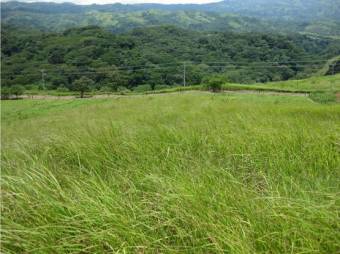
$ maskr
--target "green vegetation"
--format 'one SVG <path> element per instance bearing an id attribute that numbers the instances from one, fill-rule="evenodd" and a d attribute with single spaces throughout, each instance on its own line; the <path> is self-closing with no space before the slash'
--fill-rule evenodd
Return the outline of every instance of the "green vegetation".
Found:
<path id="1" fill-rule="evenodd" d="M 206 5 L 159 5 L 155 4 L 131 5 L 112 4 L 108 5 L 74 5 L 67 3 L 60 4 L 50 3 L 28 3 L 10 2 L 2 4 L 2 23 L 14 26 L 35 28 L 44 31 L 61 32 L 70 28 L 96 25 L 113 32 L 125 32 L 134 28 L 158 25 L 172 25 L 188 29 L 212 31 L 257 32 L 275 33 L 279 32 L 288 33 L 308 33 L 326 36 L 340 36 L 340 4 L 338 0 L 310 0 L 306 3 L 302 1 L 290 0 L 253 0 L 233 1 L 229 0 Z"/>
<path id="2" fill-rule="evenodd" d="M 234 253 L 336 253 L 339 248 L 339 164 L 339 133 L 340 105 L 323 105 L 314 103 L 306 97 L 193 93 L 127 97 L 114 99 L 62 100 L 27 100 L 2 102 L 2 151 L 1 155 L 2 181 L 2 252 L 7 253 Z"/>
<path id="3" fill-rule="evenodd" d="M 337 99 L 336 94 L 333 92 L 314 92 L 309 95 L 309 96 L 312 100 L 316 102 L 325 104 L 330 103 L 335 103 Z"/>
<path id="4" fill-rule="evenodd" d="M 303 92 L 307 93 L 312 92 L 328 92 L 335 91 L 340 92 L 340 74 L 332 76 L 318 77 L 314 77 L 306 79 L 300 80 L 292 80 L 281 82 L 269 82 L 265 84 L 255 84 L 249 85 L 227 83 L 223 85 L 223 90 L 250 90 L 265 91 L 288 92 Z"/>
<path id="5" fill-rule="evenodd" d="M 85 92 L 90 90 L 90 88 L 94 83 L 94 81 L 84 76 L 79 79 L 74 81 L 74 89 L 80 92 L 80 97 L 83 98 Z"/>
<path id="6" fill-rule="evenodd" d="M 318 72 L 318 76 L 331 75 L 335 74 L 340 72 L 340 56 L 335 56 L 327 61 L 323 68 L 321 68 Z"/>
<path id="7" fill-rule="evenodd" d="M 179 11 L 164 11 L 151 10 L 147 11 L 117 12 L 102 12 L 94 11 L 83 13 L 58 13 L 54 14 L 48 13 L 23 12 L 21 11 L 12 13 L 6 16 L 3 20 L 5 24 L 18 27 L 27 27 L 48 32 L 62 32 L 68 29 L 72 28 L 90 26 L 99 26 L 116 33 L 120 33 L 129 31 L 133 29 L 147 26 L 164 25 L 172 25 L 183 28 L 196 30 L 217 31 L 249 32 L 253 31 L 262 32 L 275 32 L 275 25 L 253 18 L 241 17 L 236 15 L 212 13 Z"/>
<path id="8" fill-rule="evenodd" d="M 1 90 L 1 99 L 9 99 L 13 97 L 11 96 L 15 96 L 15 98 L 17 98 L 25 92 L 25 88 L 23 86 L 19 85 L 14 85 L 10 87 L 2 87 Z"/>
<path id="9" fill-rule="evenodd" d="M 107 90 L 116 91 L 124 87 L 131 90 L 140 85 L 149 85 L 153 90 L 157 86 L 171 86 L 183 84 L 183 62 L 186 62 L 187 80 L 187 85 L 196 85 L 201 84 L 203 79 L 208 79 L 217 75 L 224 75 L 229 82 L 238 83 L 250 83 L 275 81 L 306 77 L 311 75 L 319 70 L 329 58 L 340 54 L 340 44 L 335 40 L 296 35 L 286 36 L 281 35 L 220 33 L 210 33 L 189 31 L 170 26 L 137 29 L 125 34 L 115 35 L 97 27 L 88 27 L 68 30 L 61 34 L 55 33 L 43 33 L 35 31 L 11 28 L 5 26 L 2 30 L 2 86 L 24 85 L 28 87 L 38 87 L 42 89 L 46 86 L 47 90 L 66 89 L 72 91 L 77 91 L 74 82 L 84 76 L 94 81 L 91 90 Z"/>
<path id="10" fill-rule="evenodd" d="M 223 79 L 223 77 L 217 76 L 215 76 L 206 81 L 206 89 L 207 89 L 213 92 L 220 92 L 222 89 L 225 82 Z"/>
<path id="11" fill-rule="evenodd" d="M 339 220 L 340 136 L 340 25 L 339 0 L 228 0 L 204 5 L 164 5 L 152 4 L 130 5 L 75 5 L 71 4 L 6 2 L 1 4 L 1 99 L 1 119 L 1 251 L 8 254 L 25 253 L 223 253 L 247 254 L 252 253 L 338 253 L 340 248 Z"/>

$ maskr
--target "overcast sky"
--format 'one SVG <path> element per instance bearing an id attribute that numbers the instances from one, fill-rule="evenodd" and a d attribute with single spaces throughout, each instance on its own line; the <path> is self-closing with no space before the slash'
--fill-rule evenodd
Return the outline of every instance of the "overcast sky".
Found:
<path id="1" fill-rule="evenodd" d="M 66 2 L 71 2 L 77 4 L 93 4 L 93 3 L 97 4 L 101 4 L 118 3 L 116 2 L 128 4 L 141 3 L 152 3 L 173 4 L 180 4 L 191 3 L 202 4 L 206 3 L 217 2 L 221 0 L 20 0 L 23 2 L 55 2 L 59 3 Z M 5 0 L 0 0 L 1 1 L 7 1 Z"/>

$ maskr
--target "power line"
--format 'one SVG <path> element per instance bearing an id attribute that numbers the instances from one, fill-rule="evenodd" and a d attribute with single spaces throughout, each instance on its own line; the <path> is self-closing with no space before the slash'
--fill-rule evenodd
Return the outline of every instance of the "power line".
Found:
<path id="1" fill-rule="evenodd" d="M 316 60 L 296 61 L 292 61 L 279 60 L 275 61 L 259 61 L 255 62 L 243 61 L 218 61 L 214 62 L 202 61 L 184 61 L 170 62 L 157 64 L 149 65 L 151 66 L 146 65 L 142 65 L 128 66 L 130 65 L 124 66 L 116 66 L 116 69 L 126 69 L 143 67 L 156 67 L 161 66 L 178 65 L 186 63 L 187 65 L 200 64 L 224 63 L 227 64 L 235 64 L 239 65 L 244 64 L 248 65 L 261 64 L 283 64 L 304 63 L 324 63 L 329 61 L 327 60 Z M 110 67 L 106 67 L 102 69 L 109 68 Z"/>
<path id="2" fill-rule="evenodd" d="M 184 61 L 183 66 L 183 85 L 185 88 L 186 84 L 186 64 Z"/>
<path id="3" fill-rule="evenodd" d="M 270 63 L 272 64 L 277 63 L 325 63 L 329 61 L 329 60 L 322 59 L 318 60 L 317 59 L 311 60 L 301 60 L 297 61 L 293 60 L 279 60 L 281 59 L 274 61 L 255 61 L 251 62 L 247 61 L 215 61 L 217 62 L 209 61 L 194 61 L 196 60 L 190 61 L 184 61 L 188 64 L 193 63 L 197 64 L 200 63 L 220 63 L 239 64 L 245 64 Z M 175 61 L 177 62 L 157 63 L 152 63 L 148 65 L 155 65 L 162 66 L 167 65 L 182 64 L 185 62 L 183 61 Z M 130 65 L 120 66 L 114 65 L 118 68 L 134 68 L 143 67 L 147 65 L 148 64 L 143 64 L 145 65 Z M 53 66 L 59 66 L 69 64 L 83 64 L 85 65 L 89 63 L 87 62 L 64 62 L 66 63 L 58 64 L 53 64 Z M 46 64 L 50 64 L 48 63 L 43 63 Z"/>
<path id="4" fill-rule="evenodd" d="M 234 65 L 208 65 L 205 67 L 210 68 L 221 68 L 228 69 L 226 68 L 244 69 L 248 69 L 271 68 L 290 68 L 295 67 L 293 68 L 314 67 L 321 67 L 309 64 L 305 64 L 303 65 L 288 66 L 284 65 L 252 65 L 248 66 Z M 73 72 L 69 72 L 61 70 L 45 70 L 43 74 L 40 74 L 44 77 L 45 77 L 49 74 L 55 74 L 68 75 L 72 74 L 76 75 L 77 74 L 81 75 L 92 74 L 110 74 L 117 69 L 98 70 L 90 69 L 91 70 Z M 128 72 L 148 71 L 153 70 L 158 70 L 174 68 L 176 69 L 180 67 L 179 64 L 178 66 L 164 67 L 151 67 L 136 69 L 119 69 L 120 71 L 124 70 Z M 8 75 L 12 76 L 25 75 L 30 75 L 35 76 L 39 73 L 37 72 L 27 72 L 18 74 L 5 73 L 1 73 L 5 76 Z M 187 62 L 185 65 L 185 73 L 188 66 Z M 43 83 L 44 82 L 44 78 L 42 78 Z M 190 65 L 193 66 L 193 64 Z"/>

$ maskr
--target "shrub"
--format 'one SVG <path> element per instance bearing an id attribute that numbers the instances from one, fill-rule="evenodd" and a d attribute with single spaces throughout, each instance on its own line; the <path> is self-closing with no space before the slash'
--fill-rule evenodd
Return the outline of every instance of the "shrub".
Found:
<path id="1" fill-rule="evenodd" d="M 1 90 L 1 99 L 9 99 L 11 95 L 11 91 L 9 87 L 2 87 Z"/>
<path id="2" fill-rule="evenodd" d="M 17 98 L 24 93 L 25 89 L 23 86 L 19 85 L 15 85 L 10 88 L 10 92 L 11 94 L 16 96 L 16 98 Z"/>
<path id="3" fill-rule="evenodd" d="M 106 93 L 110 93 L 113 92 L 113 88 L 109 86 L 103 86 L 100 88 L 100 92 Z"/>
<path id="4" fill-rule="evenodd" d="M 31 85 L 26 85 L 25 88 L 27 90 L 39 90 L 39 85 L 33 84 Z"/>
<path id="5" fill-rule="evenodd" d="M 140 85 L 138 86 L 133 88 L 133 91 L 136 92 L 145 92 L 153 90 L 151 89 L 153 88 L 149 85 Z"/>
<path id="6" fill-rule="evenodd" d="M 222 85 L 226 82 L 222 79 L 224 78 L 218 77 L 212 77 L 212 78 L 208 80 L 206 85 L 208 90 L 212 91 L 213 92 L 220 92 L 222 89 Z"/>
<path id="7" fill-rule="evenodd" d="M 117 89 L 117 93 L 118 92 L 122 95 L 123 95 L 130 92 L 131 91 L 127 88 L 123 86 L 119 86 Z"/>
<path id="8" fill-rule="evenodd" d="M 57 90 L 59 92 L 69 92 L 69 89 L 67 87 L 61 86 L 62 87 L 58 87 Z"/>
<path id="9" fill-rule="evenodd" d="M 154 90 L 160 90 L 167 89 L 171 88 L 171 86 L 165 85 L 155 85 Z"/>

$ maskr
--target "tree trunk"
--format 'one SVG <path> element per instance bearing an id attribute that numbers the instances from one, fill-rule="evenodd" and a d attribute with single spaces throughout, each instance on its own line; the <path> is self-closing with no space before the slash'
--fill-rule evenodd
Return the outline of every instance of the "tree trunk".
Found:
<path id="1" fill-rule="evenodd" d="M 80 94 L 80 98 L 84 98 L 84 91 L 81 91 Z"/>

